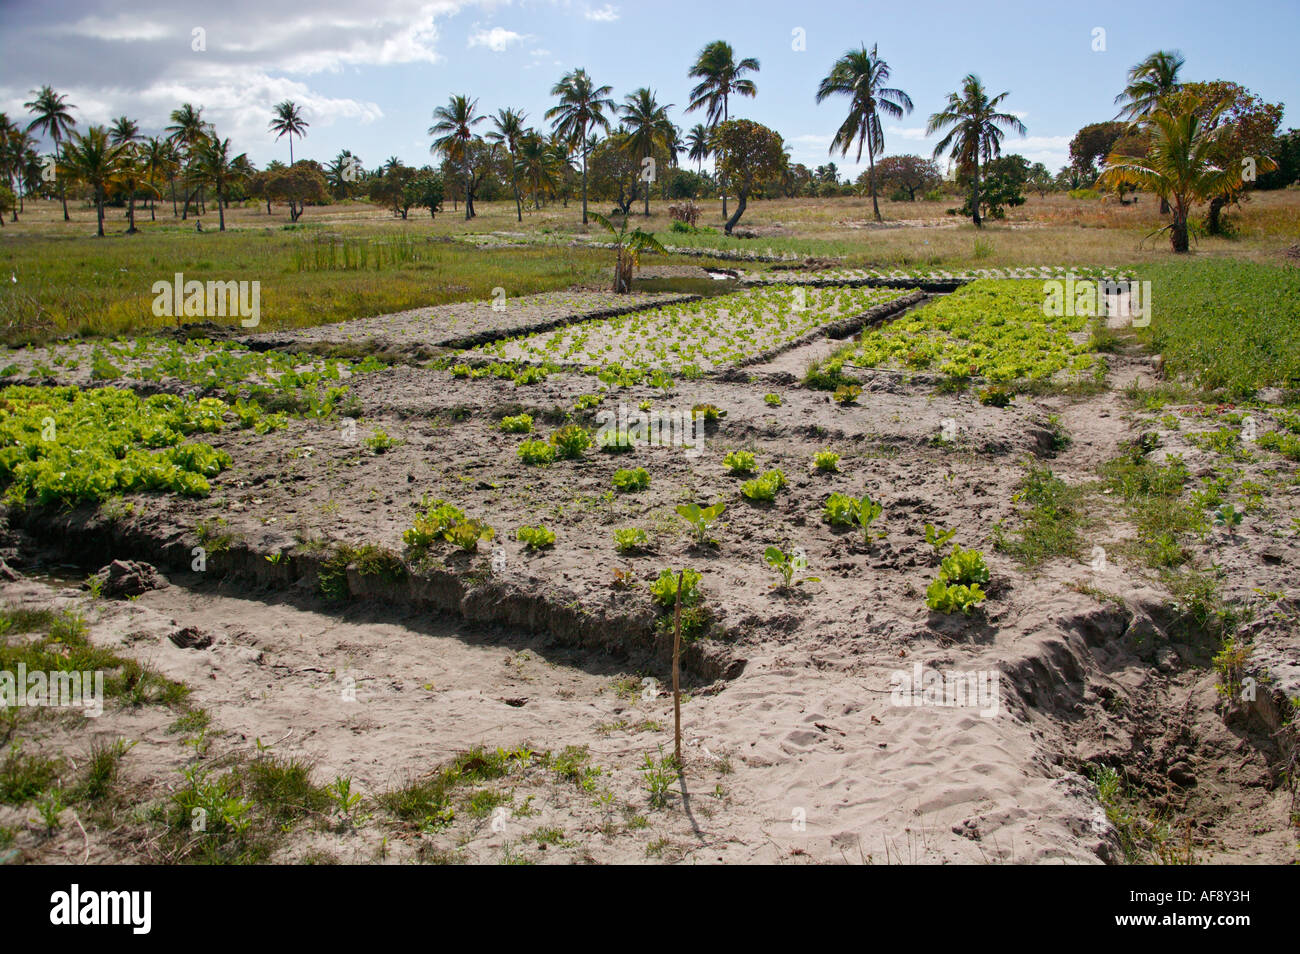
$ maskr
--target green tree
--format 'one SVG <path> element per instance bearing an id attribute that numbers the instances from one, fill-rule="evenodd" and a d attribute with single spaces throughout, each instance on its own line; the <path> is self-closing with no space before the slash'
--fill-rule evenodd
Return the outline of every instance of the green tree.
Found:
<path id="1" fill-rule="evenodd" d="M 757 73 L 760 69 L 759 60 L 751 57 L 736 61 L 733 48 L 723 40 L 717 40 L 705 45 L 687 75 L 702 81 L 691 91 L 687 112 L 704 108 L 710 128 L 716 130 L 719 125 L 729 120 L 729 100 L 732 95 L 755 98 L 757 90 L 754 80 L 744 77 L 746 73 Z M 727 183 L 725 177 L 720 176 L 722 188 L 722 216 L 727 219 Z"/>
<path id="2" fill-rule="evenodd" d="M 1179 74 L 1186 61 L 1179 51 L 1157 51 L 1147 57 L 1128 71 L 1127 82 L 1123 91 L 1116 96 L 1114 102 L 1122 107 L 1117 117 L 1130 123 L 1139 123 L 1159 108 L 1164 97 L 1180 88 Z"/>
<path id="3" fill-rule="evenodd" d="M 860 162 L 864 143 L 868 153 L 868 181 L 875 219 L 882 221 L 878 204 L 875 170 L 875 156 L 883 152 L 885 140 L 880 120 L 881 113 L 896 120 L 913 110 L 912 100 L 902 90 L 885 86 L 890 76 L 889 64 L 878 56 L 875 44 L 869 52 L 863 46 L 858 50 L 848 50 L 833 66 L 830 72 L 819 85 L 815 100 L 820 103 L 833 96 L 849 96 L 850 104 L 848 115 L 835 134 L 829 150 L 832 154 L 837 150 L 845 157 L 856 139 L 856 159 Z"/>
<path id="4" fill-rule="evenodd" d="M 609 130 L 610 124 L 605 112 L 614 112 L 616 107 L 610 96 L 613 87 L 607 86 L 596 87 L 585 69 L 577 69 L 562 77 L 551 90 L 551 95 L 559 98 L 558 105 L 547 110 L 544 117 L 551 121 L 556 135 L 572 146 L 576 146 L 581 150 L 583 225 L 588 225 L 588 190 L 587 185 L 588 133 L 597 129 Z"/>
<path id="5" fill-rule="evenodd" d="M 64 144 L 64 164 L 69 175 L 91 187 L 97 210 L 97 237 L 104 237 L 104 202 L 106 191 L 114 182 L 122 169 L 124 147 L 112 144 L 107 130 L 102 126 L 90 126 L 84 135 L 74 133 L 73 137 Z"/>
<path id="6" fill-rule="evenodd" d="M 294 165 L 293 150 L 293 137 L 303 138 L 310 124 L 303 117 L 300 109 L 293 101 L 285 100 L 274 107 L 275 115 L 268 125 L 269 131 L 277 133 L 276 139 L 283 138 L 286 134 L 289 138 L 290 166 Z"/>
<path id="7" fill-rule="evenodd" d="M 945 108 L 931 115 L 927 125 L 927 136 L 947 129 L 947 134 L 935 147 L 932 157 L 937 158 L 947 152 L 957 162 L 959 171 L 969 177 L 970 194 L 968 202 L 974 224 L 979 227 L 983 224 L 980 215 L 980 163 L 989 161 L 999 156 L 1005 127 L 1023 135 L 1027 132 L 1024 124 L 1014 115 L 997 110 L 1009 94 L 1005 91 L 991 98 L 977 76 L 969 73 L 963 80 L 961 93 L 950 93 Z"/>
<path id="8" fill-rule="evenodd" d="M 719 158 L 719 174 L 734 186 L 737 198 L 736 210 L 725 226 L 725 232 L 729 235 L 745 211 L 749 197 L 756 184 L 781 177 L 788 163 L 781 136 L 765 126 L 749 120 L 729 120 L 718 126 L 716 134 L 716 147 Z"/>
<path id="9" fill-rule="evenodd" d="M 509 157 L 511 185 L 517 208 L 517 221 L 522 222 L 522 201 L 518 185 L 517 158 L 520 141 L 525 131 L 524 122 L 527 116 L 524 112 L 509 108 L 502 108 L 492 119 L 494 130 L 488 134 L 486 138 L 503 146 Z"/>
<path id="10" fill-rule="evenodd" d="M 188 174 L 198 184 L 211 186 L 216 196 L 219 215 L 219 230 L 224 231 L 224 216 L 225 200 L 231 185 L 242 178 L 241 168 L 246 157 L 243 153 L 233 158 L 230 154 L 230 139 L 221 140 L 215 135 L 205 138 L 195 146 Z"/>
<path id="11" fill-rule="evenodd" d="M 1170 205 L 1172 220 L 1159 231 L 1169 230 L 1173 253 L 1186 253 L 1189 249 L 1187 221 L 1192 205 L 1220 194 L 1235 194 L 1242 184 L 1240 168 L 1221 168 L 1213 160 L 1221 145 L 1220 140 L 1232 133 L 1231 125 L 1218 122 L 1227 105 L 1224 101 L 1206 107 L 1196 96 L 1165 101 L 1147 116 L 1146 123 L 1151 136 L 1151 144 L 1145 156 L 1138 158 L 1115 153 L 1108 157 L 1098 183 L 1109 189 L 1127 185 L 1151 191 Z"/>
<path id="12" fill-rule="evenodd" d="M 620 110 L 626 130 L 623 145 L 638 162 L 639 168 L 646 169 L 645 159 L 653 160 L 656 151 L 671 152 L 676 135 L 676 131 L 667 114 L 667 110 L 672 104 L 663 107 L 657 103 L 654 92 L 647 88 L 640 88 L 627 96 Z M 651 180 L 642 173 L 641 178 L 645 186 L 645 216 L 649 215 Z"/>
<path id="13" fill-rule="evenodd" d="M 712 155 L 712 147 L 711 143 L 712 133 L 710 129 L 703 124 L 696 123 L 687 134 L 685 142 L 688 152 L 688 158 L 697 162 L 697 171 L 702 172 L 703 162 Z"/>
<path id="14" fill-rule="evenodd" d="M 477 113 L 477 102 L 464 95 L 453 95 L 446 106 L 435 108 L 433 115 L 436 122 L 428 131 L 428 135 L 436 137 L 433 148 L 449 160 L 463 167 L 465 188 L 465 218 L 468 222 L 474 215 L 472 207 L 472 187 L 470 163 L 466 161 L 469 144 L 476 137 L 472 128 L 487 118 Z"/>
<path id="15" fill-rule="evenodd" d="M 30 92 L 34 99 L 23 105 L 34 117 L 26 127 L 27 132 L 38 131 L 47 136 L 54 142 L 56 162 L 63 160 L 61 145 L 75 129 L 76 123 L 71 116 L 71 111 L 77 107 L 66 102 L 66 96 L 55 92 L 48 84 Z M 65 188 L 60 182 L 59 194 L 62 201 L 64 221 L 70 221 Z"/>

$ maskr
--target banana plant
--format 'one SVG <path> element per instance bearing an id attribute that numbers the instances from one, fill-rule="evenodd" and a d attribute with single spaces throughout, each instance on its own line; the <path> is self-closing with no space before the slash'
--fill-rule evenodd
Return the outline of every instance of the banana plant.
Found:
<path id="1" fill-rule="evenodd" d="M 614 237 L 616 257 L 613 291 L 619 294 L 630 293 L 632 280 L 639 263 L 640 254 L 645 251 L 650 251 L 667 254 L 665 248 L 653 235 L 638 228 L 628 232 L 626 217 L 620 227 L 616 228 L 608 218 L 596 213 L 591 213 L 591 218 L 608 230 Z"/>

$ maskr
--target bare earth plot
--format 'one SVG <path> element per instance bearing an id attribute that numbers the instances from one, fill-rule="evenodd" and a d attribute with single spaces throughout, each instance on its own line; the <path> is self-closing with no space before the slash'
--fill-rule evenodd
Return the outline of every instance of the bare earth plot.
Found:
<path id="1" fill-rule="evenodd" d="M 318 344 L 359 345 L 370 343 L 400 351 L 423 347 L 466 347 L 484 341 L 553 326 L 687 299 L 692 296 L 658 293 L 642 293 L 632 296 L 590 291 L 553 292 L 514 298 L 505 288 L 500 298 L 435 306 L 388 315 L 293 330 L 247 336 L 246 343 L 255 348 L 299 349 Z"/>
<path id="2" fill-rule="evenodd" d="M 273 850 L 273 860 L 993 862 L 1122 862 L 1135 833 L 1200 860 L 1294 860 L 1288 791 L 1277 783 L 1274 693 L 1292 694 L 1295 539 L 1273 532 L 1300 514 L 1293 462 L 1262 449 L 1239 461 L 1244 477 L 1272 489 L 1248 522 L 1179 544 L 1228 568 L 1225 597 L 1272 593 L 1251 624 L 1276 683 L 1225 724 L 1205 639 L 1139 558 L 1141 529 L 1097 471 L 1133 441 L 1132 468 L 1186 467 L 1198 493 L 1201 470 L 1231 441 L 1196 435 L 1218 423 L 1203 407 L 1138 410 L 1116 387 L 1154 380 L 1154 364 L 1136 354 L 1082 355 L 1067 329 L 1009 321 L 1005 332 L 1044 344 L 1028 363 L 1059 384 L 997 406 L 980 398 L 1006 359 L 967 332 L 950 304 L 947 339 L 934 334 L 915 374 L 845 362 L 863 393 L 841 405 L 830 392 L 796 385 L 796 370 L 757 363 L 742 381 L 712 375 L 614 385 L 574 371 L 517 379 L 397 365 L 344 379 L 359 421 L 294 413 L 272 429 L 228 425 L 197 436 L 231 458 L 204 497 L 130 493 L 101 507 L 10 507 L 5 557 L 21 570 L 72 557 L 89 570 L 121 556 L 154 562 L 174 583 L 127 601 L 68 593 L 32 577 L 5 583 L 4 598 L 16 606 L 74 605 L 88 616 L 93 641 L 134 654 L 192 688 L 192 703 L 210 712 L 212 777 L 271 742 L 275 753 L 309 760 L 320 783 L 347 775 L 367 801 L 346 823 L 305 817 Z M 764 307 L 753 340 L 721 348 L 701 323 L 702 353 L 656 352 L 654 334 L 595 335 L 619 319 L 562 329 L 557 363 L 722 370 L 862 307 L 835 289 L 811 289 L 816 324 Z M 167 710 L 111 706 L 93 732 L 140 741 L 121 761 L 134 804 L 165 803 L 196 756 Z M 666 613 L 650 592 L 663 568 L 697 570 L 702 598 L 686 652 L 685 781 L 654 797 L 655 765 L 671 742 Z M 121 830 L 33 832 L 20 808 L 0 808 L 23 857 L 164 860 L 198 850 L 190 836 L 154 841 L 147 810 Z M 700 446 L 591 447 L 545 462 L 566 426 L 597 434 L 600 412 L 685 417 L 706 404 L 717 410 Z M 1074 542 L 1041 566 L 1020 559 L 1030 519 L 1026 478 L 1049 467 L 1060 482 L 1058 511 L 1072 513 Z M 929 610 L 925 598 L 952 543 L 985 554 L 987 599 L 970 615 Z M 899 705 L 892 688 L 915 673 L 997 674 L 998 694 L 983 706 Z M 1161 803 L 1142 806 L 1178 826 L 1178 839 L 1158 838 L 1098 796 L 1096 766 L 1117 766 Z M 505 750 L 491 778 L 477 767 L 441 802 L 387 799 L 475 746 Z M 407 532 L 446 504 L 494 529 L 474 546 L 416 545 Z M 784 592 L 763 555 L 769 545 L 804 551 L 811 581 Z M 827 522 L 832 494 L 878 502 L 881 514 L 867 529 Z M 721 502 L 725 509 L 699 540 L 675 508 Z M 34 752 L 55 748 L 62 723 L 49 718 L 23 731 Z M 976 374 L 966 390 L 936 387 L 944 363 Z M 857 361 L 889 352 L 887 328 L 855 345 Z M 540 525 L 556 534 L 552 545 L 530 549 L 516 531 Z M 186 626 L 211 638 L 183 648 L 169 637 Z M 636 490 L 614 475 L 644 467 L 648 485 Z M 643 539 L 620 553 L 616 530 L 642 530 Z M 943 548 L 927 542 L 925 525 L 955 533 Z M 752 472 L 738 473 L 725 456 L 753 453 Z M 770 501 L 750 489 L 779 470 Z M 815 453 L 839 454 L 834 469 L 816 469 Z M 710 319 L 687 306 L 678 321 Z M 1286 424 L 1261 415 L 1261 432 Z"/>

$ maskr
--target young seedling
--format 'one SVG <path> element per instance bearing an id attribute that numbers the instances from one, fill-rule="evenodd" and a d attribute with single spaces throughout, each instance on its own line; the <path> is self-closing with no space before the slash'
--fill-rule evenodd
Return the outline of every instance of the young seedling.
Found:
<path id="1" fill-rule="evenodd" d="M 943 549 L 957 532 L 955 528 L 940 532 L 933 524 L 927 522 L 924 526 L 924 535 L 926 543 L 932 547 L 935 556 L 940 555 Z"/>
<path id="2" fill-rule="evenodd" d="M 713 523 L 725 510 L 725 504 L 720 501 L 706 508 L 702 508 L 697 504 L 679 505 L 676 509 L 678 514 L 689 523 L 695 532 L 697 544 L 702 545 L 716 543 L 708 535 Z"/>
<path id="3" fill-rule="evenodd" d="M 842 407 L 846 407 L 850 405 L 856 404 L 858 398 L 862 392 L 862 388 L 857 385 L 841 385 L 833 392 L 833 400 Z"/>
<path id="4" fill-rule="evenodd" d="M 795 548 L 788 553 L 778 546 L 770 546 L 765 549 L 764 557 L 766 561 L 781 577 L 781 582 L 773 585 L 783 592 L 789 592 L 793 587 L 812 582 L 820 582 L 819 577 L 805 576 L 795 581 L 794 574 L 807 569 L 807 561 L 801 548 Z"/>
<path id="5" fill-rule="evenodd" d="M 752 452 L 744 451 L 733 451 L 727 453 L 724 458 L 724 464 L 728 469 L 731 475 L 738 476 L 754 473 L 756 468 L 756 457 Z"/>
<path id="6" fill-rule="evenodd" d="M 528 550 L 537 550 L 553 546 L 556 539 L 555 533 L 541 525 L 533 527 L 529 526 L 521 526 L 516 532 L 516 539 L 524 544 Z"/>
<path id="7" fill-rule="evenodd" d="M 647 544 L 648 540 L 646 532 L 639 528 L 621 528 L 615 530 L 613 534 L 615 545 L 619 553 L 626 554 L 635 552 L 641 549 Z"/>

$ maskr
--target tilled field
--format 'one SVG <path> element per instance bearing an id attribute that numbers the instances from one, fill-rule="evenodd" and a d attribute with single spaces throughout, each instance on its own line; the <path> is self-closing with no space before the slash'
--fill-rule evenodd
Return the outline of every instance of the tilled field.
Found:
<path id="1" fill-rule="evenodd" d="M 1095 768 L 1118 767 L 1135 793 L 1136 814 L 1188 826 L 1159 850 L 1205 858 L 1292 860 L 1278 700 L 1294 694 L 1297 539 L 1282 531 L 1300 512 L 1294 465 L 1275 452 L 1196 435 L 1230 410 L 1175 406 L 1144 412 L 1121 389 L 1156 383 L 1156 366 L 1142 355 L 1110 354 L 1108 387 L 1018 396 L 1004 408 L 981 402 L 977 389 L 943 390 L 927 377 L 857 368 L 862 394 L 843 403 L 797 382 L 804 356 L 821 357 L 826 342 L 810 341 L 744 373 L 606 387 L 590 375 L 560 371 L 528 384 L 401 364 L 345 378 L 355 418 L 294 416 L 273 430 L 224 428 L 201 438 L 231 458 L 205 498 L 132 493 L 99 507 L 9 509 L 10 564 L 33 569 L 56 553 L 91 569 L 116 557 L 152 561 L 179 585 L 144 593 L 132 604 L 51 594 L 37 581 L 9 583 L 7 599 L 73 601 L 93 618 L 92 637 L 144 652 L 171 677 L 191 684 L 234 750 L 258 737 L 313 760 L 325 779 L 346 773 L 371 798 L 474 747 L 584 748 L 602 781 L 574 788 L 524 759 L 493 790 L 512 818 L 501 830 L 465 806 L 446 825 L 404 827 L 378 807 L 359 832 L 306 834 L 277 849 L 283 861 L 322 851 L 344 861 L 388 857 L 384 834 L 397 824 L 393 859 L 524 860 L 1124 861 L 1141 826 L 1097 795 Z M 1249 705 L 1219 701 L 1203 604 L 1171 590 L 1143 557 L 1144 529 L 1100 469 L 1138 446 L 1153 466 L 1184 461 L 1192 489 L 1204 493 L 1225 453 L 1260 501 L 1246 519 L 1177 541 L 1192 563 L 1222 567 L 1223 601 L 1250 607 L 1260 693 Z M 700 573 L 701 610 L 688 633 L 685 786 L 649 803 L 644 759 L 671 745 L 671 710 L 664 697 L 672 629 L 651 588 L 666 567 Z M 1034 566 L 1014 548 L 1027 524 L 1026 476 L 1047 469 L 1080 494 L 1074 548 Z M 648 415 L 687 426 L 688 442 L 610 452 L 597 441 L 570 458 L 529 465 L 519 449 L 577 426 L 596 439 L 602 425 Z M 952 544 L 984 553 L 987 599 L 970 614 L 930 610 L 925 598 Z M 980 706 L 902 705 L 892 687 L 914 673 L 997 674 L 998 695 Z M 413 546 L 406 534 L 441 501 L 493 529 L 472 547 Z M 156 724 L 109 712 L 115 731 L 149 736 L 135 781 L 159 797 L 146 776 L 185 764 Z M 355 712 L 316 705 L 343 672 L 360 671 L 371 702 Z M 827 522 L 831 495 L 880 504 L 868 528 Z M 787 590 L 765 554 L 769 545 L 807 558 Z M 213 636 L 207 648 L 177 648 L 166 636 L 183 625 Z M 698 533 L 677 507 L 725 505 Z M 743 492 L 776 469 L 784 476 L 769 502 Z M 517 536 L 523 526 L 553 531 L 554 543 L 534 550 Z M 643 468 L 644 489 L 616 487 L 615 473 Z M 620 553 L 614 531 L 641 530 L 645 539 Z M 103 857 L 134 856 L 127 842 L 106 837 Z M 751 470 L 734 474 L 726 456 L 752 453 Z M 927 540 L 927 526 L 954 532 L 942 545 Z M 817 469 L 815 454 L 838 454 L 834 468 Z M 1260 415 L 1261 433 L 1286 423 Z M 76 852 L 77 836 L 49 846 Z"/>

